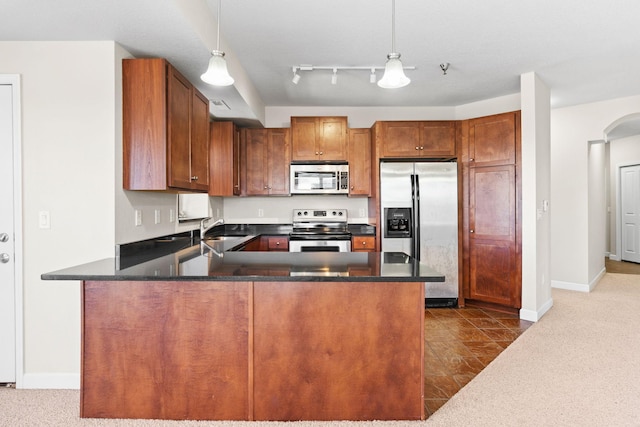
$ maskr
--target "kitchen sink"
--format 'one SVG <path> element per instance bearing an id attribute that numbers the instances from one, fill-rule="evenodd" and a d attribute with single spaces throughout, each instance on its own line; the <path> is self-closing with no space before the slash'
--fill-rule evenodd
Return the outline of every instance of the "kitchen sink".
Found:
<path id="1" fill-rule="evenodd" d="M 205 241 L 223 241 L 233 239 L 238 239 L 246 236 L 237 236 L 233 235 L 235 236 L 217 236 L 205 237 Z"/>

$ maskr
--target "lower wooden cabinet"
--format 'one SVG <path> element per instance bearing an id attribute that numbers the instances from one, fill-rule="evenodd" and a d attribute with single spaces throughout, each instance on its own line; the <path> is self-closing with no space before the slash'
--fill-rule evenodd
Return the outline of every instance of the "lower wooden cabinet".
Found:
<path id="1" fill-rule="evenodd" d="M 371 252 L 375 251 L 375 236 L 352 236 L 351 241 L 351 248 L 352 252 Z"/>

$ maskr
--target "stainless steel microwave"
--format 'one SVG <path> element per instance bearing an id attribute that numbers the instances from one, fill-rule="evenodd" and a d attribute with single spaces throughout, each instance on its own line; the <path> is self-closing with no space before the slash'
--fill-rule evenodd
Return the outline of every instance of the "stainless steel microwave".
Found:
<path id="1" fill-rule="evenodd" d="M 348 164 L 291 164 L 290 169 L 290 194 L 348 194 L 349 190 Z"/>

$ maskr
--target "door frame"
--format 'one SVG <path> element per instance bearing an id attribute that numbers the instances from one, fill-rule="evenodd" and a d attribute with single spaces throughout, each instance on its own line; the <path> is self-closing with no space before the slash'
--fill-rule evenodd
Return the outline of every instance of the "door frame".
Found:
<path id="1" fill-rule="evenodd" d="M 615 196 L 616 212 L 615 216 L 616 224 L 616 255 L 610 254 L 609 259 L 616 261 L 622 261 L 622 241 L 621 243 L 622 235 L 622 213 L 621 208 L 622 204 L 621 179 L 621 169 L 625 167 L 640 165 L 640 161 L 629 161 L 631 162 L 620 163 L 616 164 L 615 187 Z"/>
<path id="2" fill-rule="evenodd" d="M 23 324 L 23 231 L 22 208 L 22 154 L 21 79 L 20 74 L 0 74 L 0 84 L 12 86 L 13 134 L 13 170 L 14 244 L 14 256 L 15 322 L 16 329 L 15 333 L 16 365 L 16 388 L 22 388 L 24 371 L 23 352 L 24 347 Z"/>

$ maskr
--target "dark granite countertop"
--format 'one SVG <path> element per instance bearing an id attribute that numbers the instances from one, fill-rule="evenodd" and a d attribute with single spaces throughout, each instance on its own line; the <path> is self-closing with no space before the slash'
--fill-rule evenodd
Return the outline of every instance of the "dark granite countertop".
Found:
<path id="1" fill-rule="evenodd" d="M 419 281 L 441 282 L 445 280 L 443 275 L 403 253 L 369 253 L 365 252 L 333 253 L 305 253 L 236 251 L 245 244 L 261 235 L 287 235 L 291 230 L 291 225 L 273 224 L 246 225 L 242 224 L 229 224 L 213 228 L 203 243 L 188 232 L 118 246 L 115 257 L 43 274 L 42 280 L 109 280 L 159 281 L 164 280 L 197 281 L 287 281 L 414 282 Z M 352 235 L 375 235 L 375 227 L 365 224 L 349 224 Z"/>
<path id="2" fill-rule="evenodd" d="M 381 253 L 354 252 L 344 253 L 235 252 L 231 250 L 256 237 L 252 235 L 233 237 L 228 235 L 221 240 L 210 239 L 178 249 L 152 259 L 146 259 L 142 255 L 119 256 L 43 274 L 42 280 L 91 280 L 176 281 L 319 281 L 378 282 L 444 282 L 444 276 L 406 254 L 397 252 Z"/>

